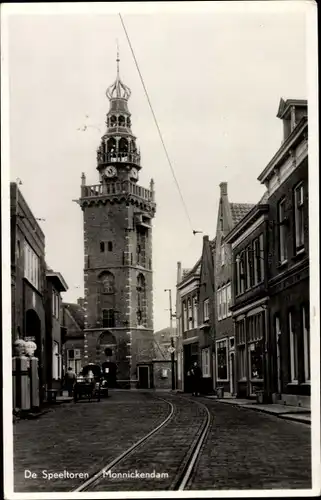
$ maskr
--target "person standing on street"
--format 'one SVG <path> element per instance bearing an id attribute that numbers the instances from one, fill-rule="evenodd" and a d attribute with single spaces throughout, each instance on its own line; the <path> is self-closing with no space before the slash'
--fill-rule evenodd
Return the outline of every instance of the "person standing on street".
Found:
<path id="1" fill-rule="evenodd" d="M 65 385 L 69 396 L 72 396 L 73 389 L 76 379 L 76 375 L 73 371 L 71 367 L 69 367 L 67 372 L 65 376 Z"/>
<path id="2" fill-rule="evenodd" d="M 202 377 L 202 373 L 200 368 L 198 365 L 197 361 L 195 361 L 192 366 L 190 372 L 191 379 L 192 385 L 192 395 L 195 396 L 199 396 L 200 394 L 200 382 Z"/>

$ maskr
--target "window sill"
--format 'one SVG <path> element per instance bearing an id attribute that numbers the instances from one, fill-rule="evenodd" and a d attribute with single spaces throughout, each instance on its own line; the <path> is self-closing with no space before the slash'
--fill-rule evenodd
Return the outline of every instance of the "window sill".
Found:
<path id="1" fill-rule="evenodd" d="M 218 379 L 217 377 L 217 382 L 229 382 L 229 379 Z"/>
<path id="2" fill-rule="evenodd" d="M 284 267 L 288 264 L 288 260 L 284 260 L 284 261 L 278 263 L 277 268 L 278 269 L 280 269 Z"/>
<path id="3" fill-rule="evenodd" d="M 208 379 L 212 377 L 208 374 L 209 375 L 202 375 L 202 378 L 207 378 Z"/>
<path id="4" fill-rule="evenodd" d="M 311 384 L 311 382 L 309 381 L 307 381 L 300 384 L 302 386 L 310 386 Z"/>
<path id="5" fill-rule="evenodd" d="M 247 378 L 245 377 L 238 379 L 238 382 L 247 382 Z"/>
<path id="6" fill-rule="evenodd" d="M 295 386 L 299 385 L 298 381 L 296 380 L 297 381 L 292 381 L 287 384 L 289 386 Z"/>
<path id="7" fill-rule="evenodd" d="M 297 260 L 298 260 L 306 255 L 306 251 L 305 248 L 301 248 L 303 249 L 296 250 L 296 254 L 292 257 L 292 260 L 296 261 Z"/>

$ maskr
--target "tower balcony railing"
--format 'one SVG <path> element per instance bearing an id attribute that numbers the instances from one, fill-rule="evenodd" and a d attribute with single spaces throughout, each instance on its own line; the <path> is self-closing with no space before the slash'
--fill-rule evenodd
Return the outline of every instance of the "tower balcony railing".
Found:
<path id="1" fill-rule="evenodd" d="M 131 163 L 140 166 L 141 157 L 139 153 L 131 152 L 116 152 L 102 153 L 98 152 L 97 155 L 97 160 L 99 164 L 110 163 L 115 163 L 119 162 L 124 163 Z"/>
<path id="2" fill-rule="evenodd" d="M 129 181 L 119 182 L 113 182 L 103 183 L 96 185 L 85 186 L 81 186 L 81 197 L 86 198 L 101 197 L 113 195 L 133 195 L 143 199 L 147 201 L 154 202 L 154 191 L 149 190 Z"/>

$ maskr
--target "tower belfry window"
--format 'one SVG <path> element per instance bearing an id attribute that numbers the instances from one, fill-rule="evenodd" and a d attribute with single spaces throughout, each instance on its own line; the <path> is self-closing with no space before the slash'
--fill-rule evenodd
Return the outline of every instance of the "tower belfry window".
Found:
<path id="1" fill-rule="evenodd" d="M 113 244 L 110 240 L 108 243 L 108 251 L 111 252 L 113 251 Z"/>
<path id="2" fill-rule="evenodd" d="M 104 242 L 100 242 L 100 252 L 102 252 L 102 254 L 105 250 L 105 243 Z"/>

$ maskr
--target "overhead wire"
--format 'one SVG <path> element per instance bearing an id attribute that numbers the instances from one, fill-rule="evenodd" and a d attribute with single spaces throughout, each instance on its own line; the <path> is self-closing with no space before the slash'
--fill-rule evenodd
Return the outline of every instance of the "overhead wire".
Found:
<path id="1" fill-rule="evenodd" d="M 198 232 L 194 230 L 188 210 L 178 181 L 168 152 L 160 129 L 148 92 L 135 55 L 133 47 L 131 42 L 125 25 L 121 14 L 119 12 L 119 15 L 126 37 L 137 69 L 144 91 L 157 129 L 167 160 L 169 165 L 181 199 L 185 212 L 194 235 Z"/>

